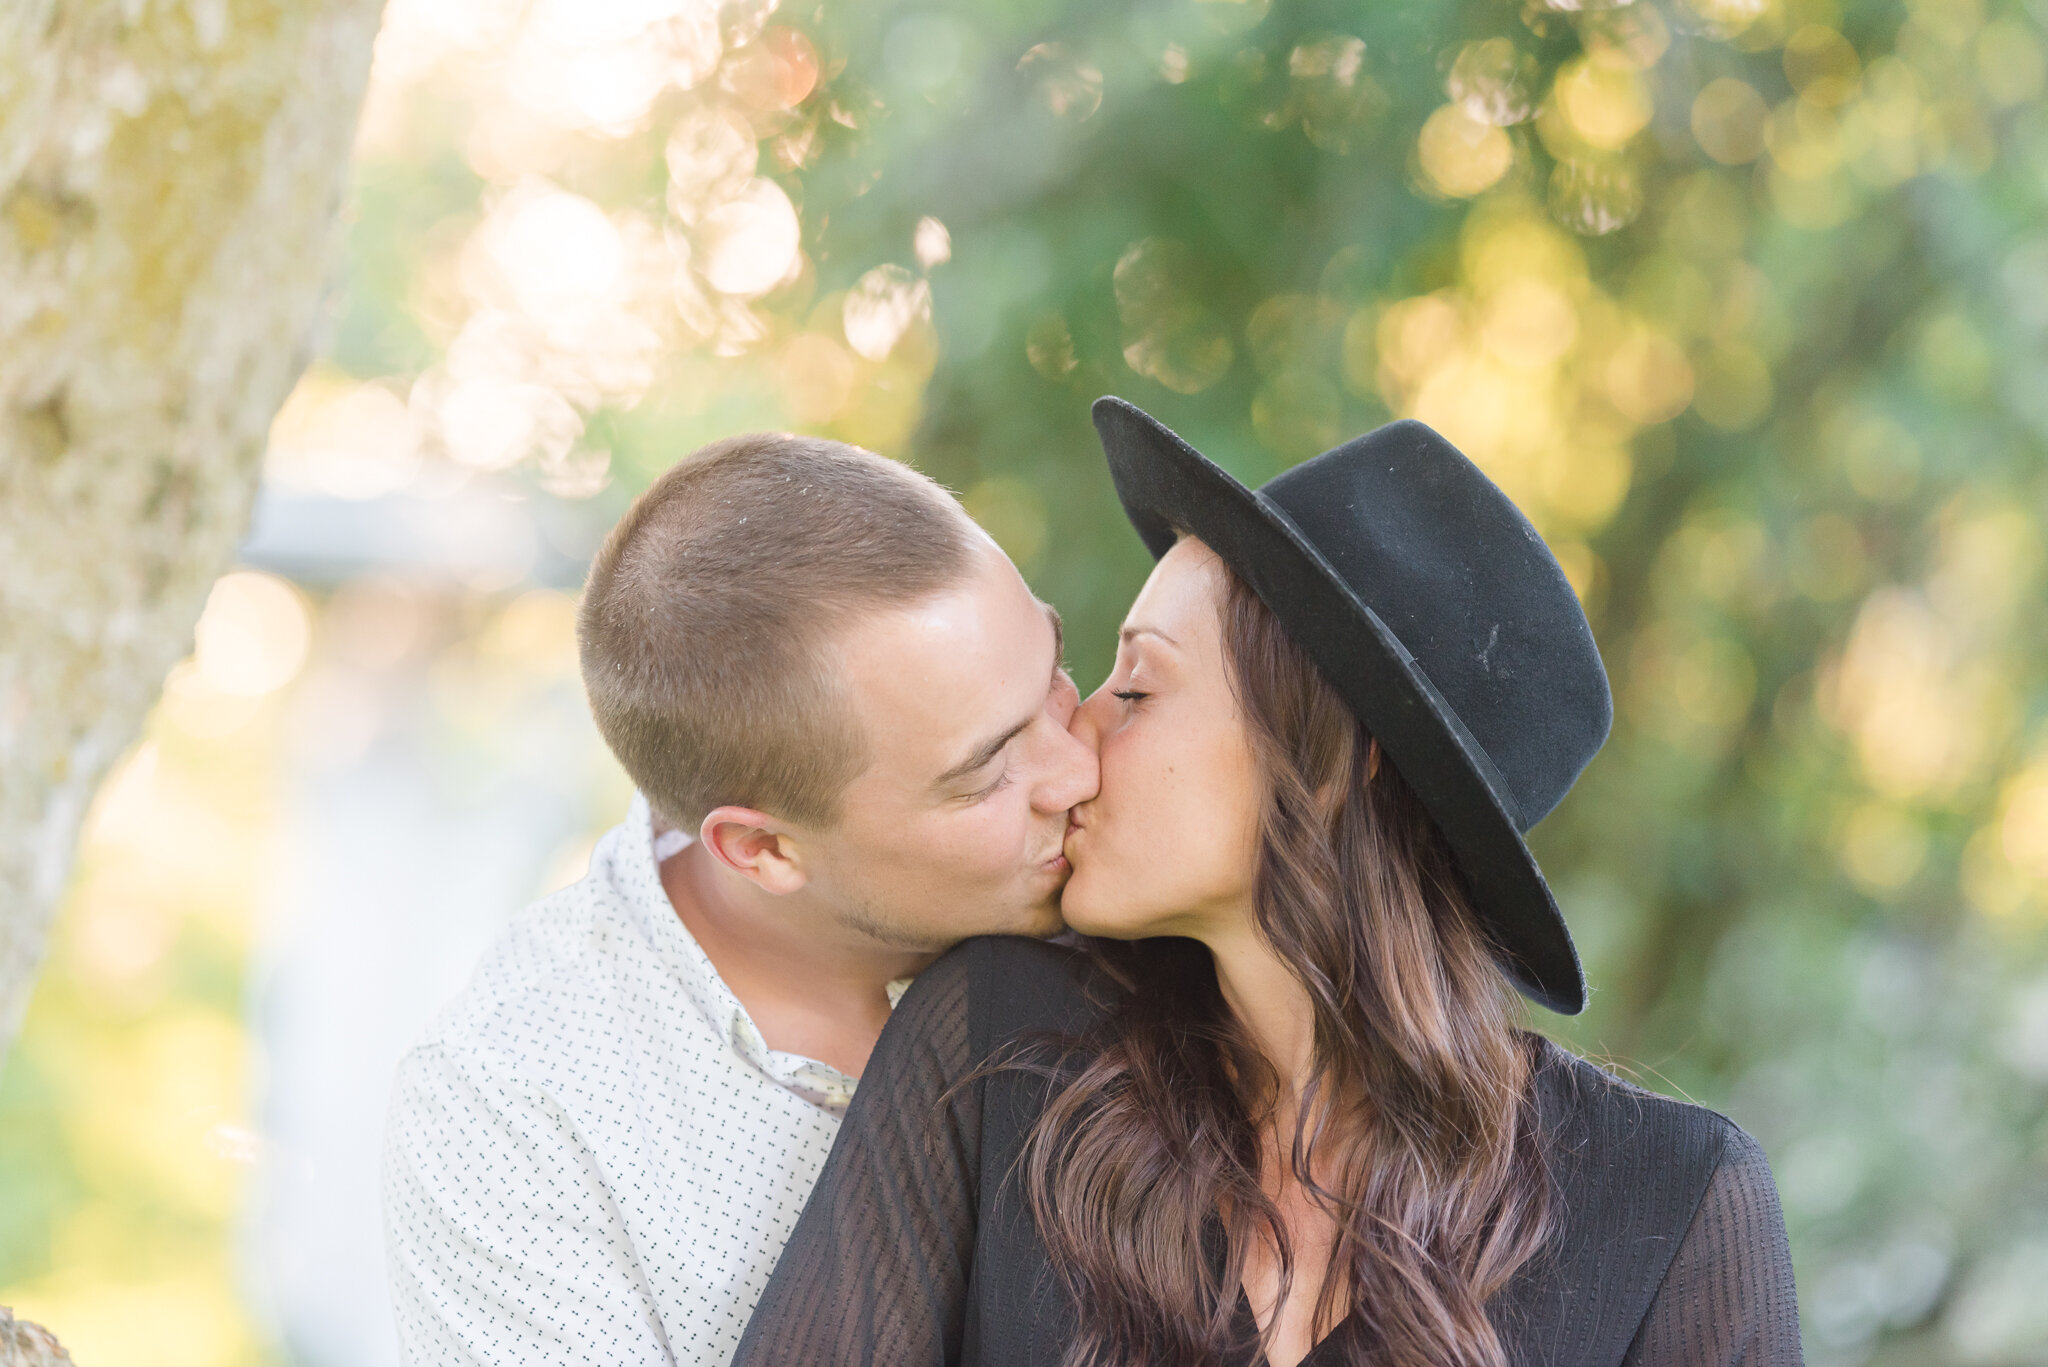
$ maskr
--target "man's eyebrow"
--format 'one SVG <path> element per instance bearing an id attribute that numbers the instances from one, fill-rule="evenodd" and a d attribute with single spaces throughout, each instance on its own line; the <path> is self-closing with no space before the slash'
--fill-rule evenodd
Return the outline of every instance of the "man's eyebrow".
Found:
<path id="1" fill-rule="evenodd" d="M 1064 663 L 1064 636 L 1063 621 L 1058 611 L 1052 604 L 1041 601 L 1040 604 L 1053 630 L 1054 642 L 1054 671 L 1060 669 Z"/>

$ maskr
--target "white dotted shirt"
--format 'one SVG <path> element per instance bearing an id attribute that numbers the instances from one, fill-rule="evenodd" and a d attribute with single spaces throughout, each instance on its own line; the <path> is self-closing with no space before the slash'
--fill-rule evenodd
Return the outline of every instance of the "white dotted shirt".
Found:
<path id="1" fill-rule="evenodd" d="M 469 984 L 400 1065 L 387 1131 L 384 1172 L 385 1231 L 403 1357 L 413 1364 L 726 1365 L 832 1144 L 855 1081 L 828 1065 L 771 1048 L 671 908 L 656 864 L 687 842 L 671 831 L 657 839 L 645 800 L 636 796 L 627 820 L 600 840 L 586 878 L 534 906 L 501 937 Z"/>

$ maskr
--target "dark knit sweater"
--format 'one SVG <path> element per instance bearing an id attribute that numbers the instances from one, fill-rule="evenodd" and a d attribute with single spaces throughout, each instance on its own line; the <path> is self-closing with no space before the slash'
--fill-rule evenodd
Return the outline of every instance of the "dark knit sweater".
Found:
<path id="1" fill-rule="evenodd" d="M 734 1360 L 738 1367 L 1058 1367 L 1076 1320 L 1013 1180 L 1004 1181 L 1045 1096 L 1043 1081 L 1015 1070 L 982 1077 L 945 1100 L 948 1089 L 1021 1031 L 1081 1032 L 1099 1019 L 1111 994 L 1083 952 L 1035 941 L 996 936 L 965 942 L 920 975 L 880 1038 L 815 1192 L 791 1238 Z M 1558 1238 L 1486 1307 L 1514 1363 L 1583 1367 L 1611 1364 L 1798 1364 L 1800 1349 L 1789 1255 L 1774 1186 L 1761 1148 L 1720 1114 L 1641 1090 L 1547 1042 L 1534 1084 L 1562 1226 Z M 1250 1312 L 1238 1298 L 1244 1355 L 1219 1367 L 1263 1367 Z M 1305 1358 L 1303 1367 L 1335 1364 L 1342 1325 Z"/>

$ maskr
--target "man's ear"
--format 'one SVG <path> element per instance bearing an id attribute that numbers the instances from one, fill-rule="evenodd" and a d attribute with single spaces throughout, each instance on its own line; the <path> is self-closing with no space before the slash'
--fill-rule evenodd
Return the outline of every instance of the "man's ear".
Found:
<path id="1" fill-rule="evenodd" d="M 772 895 L 786 895 L 797 891 L 808 883 L 808 872 L 790 830 L 782 823 L 758 810 L 726 805 L 708 813 L 700 826 L 700 842 L 716 861 Z"/>

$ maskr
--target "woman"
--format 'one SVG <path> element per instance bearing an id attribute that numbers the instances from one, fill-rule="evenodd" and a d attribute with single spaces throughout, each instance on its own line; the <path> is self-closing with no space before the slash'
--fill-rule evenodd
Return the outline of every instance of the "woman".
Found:
<path id="1" fill-rule="evenodd" d="M 1008 939 L 971 940 L 921 974 L 882 1037 L 825 1171 L 752 1322 L 735 1363 L 1129 1367 L 1798 1362 L 1796 1313 L 1782 1222 L 1762 1151 L 1725 1118 L 1633 1088 L 1514 1025 L 1512 991 L 1569 1014 L 1585 999 L 1576 951 L 1522 836 L 1560 798 L 1604 738 L 1612 712 L 1604 674 L 1578 603 L 1540 538 L 1499 490 L 1437 434 L 1414 422 L 1383 427 L 1250 492 L 1128 403 L 1104 399 L 1095 412 L 1121 500 L 1160 563 L 1127 618 L 1115 671 L 1074 722 L 1101 753 L 1101 791 L 1071 815 L 1064 913 L 1084 948 Z"/>

